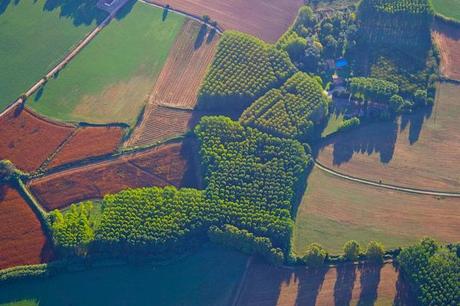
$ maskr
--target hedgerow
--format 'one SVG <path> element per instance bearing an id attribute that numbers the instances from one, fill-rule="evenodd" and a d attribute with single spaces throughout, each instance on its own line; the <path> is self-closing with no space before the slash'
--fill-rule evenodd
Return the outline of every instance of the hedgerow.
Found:
<path id="1" fill-rule="evenodd" d="M 449 248 L 441 246 L 432 239 L 427 238 L 422 240 L 419 244 L 403 249 L 397 259 L 404 274 L 409 280 L 417 296 L 420 305 L 452 306 L 460 304 L 460 261 L 459 252 L 454 248 Z"/>
<path id="2" fill-rule="evenodd" d="M 296 69 L 285 52 L 277 49 L 275 47 L 249 35 L 233 31 L 226 31 L 218 45 L 218 49 L 213 62 L 207 75 L 199 91 L 199 107 L 207 109 L 243 109 L 248 106 L 251 102 L 263 95 L 272 88 L 280 86 L 285 80 L 295 73 Z"/>
<path id="3" fill-rule="evenodd" d="M 319 124 L 327 114 L 328 106 L 328 99 L 323 92 L 323 88 L 315 79 L 304 73 L 298 72 L 288 80 L 278 89 L 273 89 L 253 103 L 241 116 L 240 121 L 243 125 L 254 127 L 260 130 L 280 137 L 297 138 L 302 140 L 311 139 L 315 124 Z"/>

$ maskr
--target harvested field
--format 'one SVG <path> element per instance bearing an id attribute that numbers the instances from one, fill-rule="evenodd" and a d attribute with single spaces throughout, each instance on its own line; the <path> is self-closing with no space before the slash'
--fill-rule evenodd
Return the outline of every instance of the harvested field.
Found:
<path id="1" fill-rule="evenodd" d="M 0 269 L 21 265 L 36 264 L 46 262 L 52 259 L 52 250 L 42 229 L 41 224 L 30 207 L 16 190 L 5 185 L 0 185 Z"/>
<path id="2" fill-rule="evenodd" d="M 460 106 L 460 86 L 448 83 L 441 83 L 438 88 L 438 95 L 433 110 L 420 111 L 415 114 L 402 116 L 397 122 L 381 122 L 367 125 L 351 131 L 333 136 L 325 141 L 319 148 L 317 159 L 324 165 L 342 173 L 383 183 L 430 190 L 460 192 L 460 166 L 458 159 L 460 148 Z"/>
<path id="3" fill-rule="evenodd" d="M 20 169 L 26 171 L 35 171 L 75 130 L 74 126 L 52 122 L 45 119 L 34 114 L 26 108 L 21 110 L 17 108 L 9 111 L 0 118 L 0 159 L 9 159 Z"/>
<path id="4" fill-rule="evenodd" d="M 215 0 L 211 1 L 205 0 L 151 0 L 151 2 L 163 5 L 169 4 L 173 8 L 200 17 L 207 14 L 211 19 L 217 21 L 220 26 L 225 30 L 235 30 L 251 34 L 260 38 L 270 43 L 276 42 L 279 38 L 289 27 L 295 19 L 298 9 L 303 5 L 304 1 L 300 0 L 235 0 L 231 1 L 223 0 Z"/>
<path id="5" fill-rule="evenodd" d="M 31 190 L 46 210 L 50 210 L 63 208 L 71 204 L 90 199 L 102 198 L 106 194 L 119 192 L 124 189 L 144 187 L 173 185 L 177 187 L 196 187 L 197 182 L 196 175 L 194 145 L 191 141 L 187 140 L 183 142 L 163 145 L 136 153 L 127 154 L 117 158 L 62 171 L 34 180 L 30 184 Z"/>
<path id="6" fill-rule="evenodd" d="M 460 198 L 441 198 L 411 194 L 361 184 L 336 177 L 315 168 L 309 176 L 307 190 L 297 211 L 296 222 L 293 239 L 295 252 L 300 255 L 304 254 L 308 244 L 315 242 L 320 243 L 332 254 L 341 254 L 343 245 L 346 241 L 354 239 L 365 245 L 371 240 L 381 241 L 387 249 L 412 244 L 427 235 L 444 242 L 455 242 L 460 240 Z"/>
<path id="7" fill-rule="evenodd" d="M 350 265 L 322 270 L 310 271 L 304 268 L 298 268 L 292 269 L 275 267 L 256 260 L 249 268 L 242 292 L 237 305 L 241 306 L 248 305 L 277 305 L 281 306 L 296 305 L 394 305 L 416 305 L 403 281 L 392 264 L 386 264 L 382 266 L 364 265 Z"/>
<path id="8" fill-rule="evenodd" d="M 192 129 L 199 122 L 201 117 L 209 113 L 198 111 L 185 110 L 161 106 L 156 106 L 151 109 L 149 114 L 144 119 L 139 127 L 135 131 L 129 140 L 124 144 L 127 146 L 141 146 L 155 143 L 157 141 L 183 134 Z"/>
<path id="9" fill-rule="evenodd" d="M 90 157 L 94 157 L 112 153 L 117 149 L 123 135 L 123 129 L 119 127 L 84 127 L 77 129 L 73 135 L 67 139 L 65 143 L 56 154 L 48 165 L 48 169 L 71 162 L 84 159 Z"/>
<path id="10" fill-rule="evenodd" d="M 435 23 L 433 30 L 433 36 L 436 43 L 440 51 L 441 57 L 441 70 L 442 74 L 449 78 L 453 79 L 460 80 L 460 26 L 456 26 L 442 22 L 438 20 Z"/>

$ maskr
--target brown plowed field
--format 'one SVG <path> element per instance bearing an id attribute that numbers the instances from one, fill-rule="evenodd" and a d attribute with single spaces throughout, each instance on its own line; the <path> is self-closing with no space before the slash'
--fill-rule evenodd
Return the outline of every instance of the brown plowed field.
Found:
<path id="1" fill-rule="evenodd" d="M 26 171 L 34 171 L 74 132 L 75 127 L 49 121 L 34 114 L 26 108 L 21 111 L 18 109 L 13 109 L 5 114 L 0 119 L 0 159 L 9 159 L 20 169 Z"/>
<path id="2" fill-rule="evenodd" d="M 272 266 L 256 260 L 250 267 L 237 305 L 241 306 L 268 305 L 290 306 L 299 305 L 393 305 L 393 301 L 398 305 L 416 305 L 405 285 L 398 273 L 391 263 L 382 266 L 364 265 L 349 265 L 316 271 L 309 271 L 304 268 L 298 268 L 292 269 Z"/>
<path id="3" fill-rule="evenodd" d="M 63 147 L 57 153 L 47 167 L 52 168 L 60 165 L 90 157 L 94 157 L 112 153 L 116 150 L 123 135 L 123 129 L 119 127 L 84 127 L 78 129 L 65 143 Z"/>
<path id="4" fill-rule="evenodd" d="M 52 250 L 42 229 L 40 222 L 37 218 L 32 210 L 16 190 L 4 185 L 0 185 L 0 269 L 21 265 L 37 264 L 46 262 L 52 259 Z"/>
<path id="5" fill-rule="evenodd" d="M 439 21 L 436 21 L 433 31 L 433 36 L 437 44 L 441 54 L 441 70 L 442 74 L 449 78 L 453 79 L 460 80 L 460 26 L 456 26 Z"/>
<path id="6" fill-rule="evenodd" d="M 155 106 L 151 111 L 148 116 L 144 118 L 141 126 L 134 132 L 132 136 L 125 145 L 128 146 L 141 146 L 155 143 L 157 141 L 179 135 L 181 135 L 192 129 L 199 122 L 201 117 L 209 113 L 198 111 L 184 110 L 161 106 Z"/>
<path id="7" fill-rule="evenodd" d="M 433 110 L 404 116 L 397 122 L 381 122 L 363 126 L 357 129 L 331 137 L 320 147 L 317 159 L 324 165 L 342 173 L 379 182 L 413 188 L 446 191 L 460 192 L 460 165 L 458 161 L 460 149 L 460 86 L 447 83 L 443 83 L 438 86 L 438 96 Z"/>
<path id="8" fill-rule="evenodd" d="M 217 21 L 220 26 L 226 30 L 235 30 L 251 34 L 260 38 L 270 43 L 274 43 L 289 27 L 295 19 L 298 9 L 303 5 L 304 1 L 300 0 L 219 0 L 152 0 L 151 2 L 163 5 L 169 4 L 173 8 L 200 17 L 207 14 L 213 20 Z"/>
<path id="9" fill-rule="evenodd" d="M 46 210 L 58 209 L 63 208 L 71 204 L 90 199 L 102 198 L 106 194 L 118 192 L 124 189 L 152 186 L 160 186 L 173 185 L 177 187 L 196 187 L 195 146 L 191 141 L 187 140 L 182 143 L 167 144 L 137 153 L 127 154 L 118 158 L 59 172 L 34 180 L 30 184 L 30 189 Z"/>
<path id="10" fill-rule="evenodd" d="M 314 242 L 320 242 L 331 254 L 341 254 L 343 245 L 346 241 L 354 239 L 364 245 L 373 240 L 381 241 L 387 249 L 410 245 L 414 243 L 425 236 L 430 236 L 442 242 L 455 242 L 460 240 L 460 198 L 439 198 L 431 196 L 419 195 L 385 189 L 366 185 L 333 176 L 315 167 L 309 177 L 307 189 L 297 212 L 295 228 L 293 238 L 294 248 L 297 254 L 301 255 L 305 253 L 307 245 Z"/>

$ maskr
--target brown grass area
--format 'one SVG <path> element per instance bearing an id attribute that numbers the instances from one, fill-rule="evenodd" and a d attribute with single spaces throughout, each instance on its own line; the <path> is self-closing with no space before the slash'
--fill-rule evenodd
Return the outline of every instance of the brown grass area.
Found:
<path id="1" fill-rule="evenodd" d="M 35 171 L 74 131 L 76 127 L 49 121 L 36 115 L 27 109 L 22 110 L 15 108 L 3 115 L 0 119 L 0 159 L 9 159 L 20 169 L 26 171 Z"/>
<path id="2" fill-rule="evenodd" d="M 112 153 L 116 150 L 123 135 L 123 129 L 119 127 L 84 127 L 78 129 L 75 134 L 68 139 L 64 145 L 54 157 L 48 167 L 51 168 L 71 162 L 84 159 L 90 157 L 94 157 Z"/>
<path id="3" fill-rule="evenodd" d="M 382 266 L 366 265 L 347 265 L 335 268 L 314 271 L 303 268 L 289 268 L 275 267 L 256 260 L 249 268 L 242 292 L 237 305 L 241 306 L 248 305 L 276 305 L 280 306 L 297 305 L 390 305 L 396 302 L 400 305 L 415 305 L 398 273 L 391 263 Z"/>
<path id="4" fill-rule="evenodd" d="M 140 152 L 124 155 L 115 159 L 105 161 L 59 172 L 34 180 L 30 184 L 31 190 L 46 210 L 59 209 L 75 203 L 90 199 L 102 198 L 106 194 L 119 192 L 124 189 L 144 187 L 173 185 L 177 187 L 195 187 L 197 183 L 195 163 L 195 145 L 190 139 L 181 143 L 167 144 Z"/>
<path id="5" fill-rule="evenodd" d="M 46 262 L 52 259 L 52 250 L 42 229 L 40 222 L 37 218 L 32 210 L 18 192 L 14 189 L 0 184 L 0 269 L 21 265 L 37 264 Z"/>
<path id="6" fill-rule="evenodd" d="M 346 133 L 339 134 L 328 139 L 319 150 L 318 159 L 321 163 L 339 172 L 358 177 L 391 184 L 423 189 L 460 192 L 460 165 L 458 161 L 460 149 L 460 102 L 460 86 L 444 83 L 438 86 L 438 96 L 433 110 L 404 116 L 397 122 L 382 122 L 364 126 Z"/>
<path id="7" fill-rule="evenodd" d="M 216 21 L 226 30 L 235 30 L 251 34 L 260 38 L 270 43 L 274 43 L 289 27 L 295 19 L 298 9 L 303 5 L 304 1 L 300 0 L 234 0 L 230 1 L 226 0 L 153 0 L 151 1 L 162 5 L 169 4 L 173 8 L 198 16 L 208 15 L 211 19 Z"/>
<path id="8" fill-rule="evenodd" d="M 435 23 L 433 30 L 433 36 L 437 44 L 441 54 L 441 70 L 442 74 L 449 78 L 453 79 L 460 80 L 460 26 L 456 26 L 442 22 L 438 20 Z"/>
<path id="9" fill-rule="evenodd" d="M 338 178 L 315 168 L 309 176 L 307 190 L 297 211 L 296 222 L 293 239 L 295 251 L 300 255 L 304 254 L 308 243 L 319 242 L 330 252 L 334 254 L 340 254 L 344 243 L 349 240 L 354 239 L 365 245 L 371 240 L 381 241 L 387 249 L 411 244 L 425 236 L 430 236 L 444 242 L 455 242 L 460 240 L 460 198 L 440 198 L 412 194 L 370 186 Z"/>

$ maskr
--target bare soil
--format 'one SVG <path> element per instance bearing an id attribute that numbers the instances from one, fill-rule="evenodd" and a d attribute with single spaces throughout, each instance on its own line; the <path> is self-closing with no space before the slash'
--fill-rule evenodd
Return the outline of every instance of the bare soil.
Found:
<path id="1" fill-rule="evenodd" d="M 304 267 L 292 268 L 275 267 L 256 260 L 249 268 L 242 292 L 237 305 L 277 305 L 281 306 L 298 305 L 391 305 L 395 302 L 399 305 L 416 305 L 399 274 L 391 263 L 381 266 L 367 264 L 357 265 L 347 265 L 335 268 L 320 270 L 308 270 Z"/>
<path id="2" fill-rule="evenodd" d="M 45 119 L 33 113 L 26 108 L 24 109 L 16 108 L 4 114 L 0 119 L 0 159 L 10 159 L 19 169 L 30 172 L 38 169 L 43 162 L 74 132 L 75 128 L 74 126 L 53 122 Z"/>
<path id="3" fill-rule="evenodd" d="M 411 115 L 405 115 L 396 122 L 382 122 L 363 126 L 357 129 L 328 138 L 319 148 L 317 159 L 324 165 L 341 173 L 378 182 L 420 189 L 460 192 L 460 166 L 458 159 L 460 148 L 460 106 L 460 86 L 452 84 L 444 83 L 438 86 L 437 98 L 433 109 L 418 112 Z"/>
<path id="4" fill-rule="evenodd" d="M 53 256 L 51 245 L 48 243 L 47 238 L 42 229 L 41 224 L 30 207 L 16 190 L 5 185 L 0 185 L 0 269 L 21 265 L 37 264 L 47 262 L 51 260 Z"/>
<path id="5" fill-rule="evenodd" d="M 220 26 L 226 30 L 235 30 L 251 34 L 260 38 L 270 43 L 276 42 L 279 38 L 289 27 L 294 22 L 298 9 L 303 5 L 304 1 L 300 0 L 234 0 L 230 1 L 226 0 L 152 0 L 151 2 L 163 5 L 169 4 L 173 8 L 200 17 L 207 14 L 211 19 L 217 21 Z"/>
<path id="6" fill-rule="evenodd" d="M 439 48 L 441 55 L 441 70 L 442 74 L 449 78 L 453 79 L 460 80 L 460 27 L 437 20 L 435 23 L 433 30 L 433 37 Z"/>
<path id="7" fill-rule="evenodd" d="M 47 168 L 51 168 L 71 162 L 84 159 L 91 157 L 96 157 L 115 152 L 120 142 L 123 135 L 123 129 L 119 127 L 82 127 L 77 130 L 64 144 L 53 158 Z"/>
<path id="8" fill-rule="evenodd" d="M 178 187 L 197 187 L 198 182 L 197 175 L 195 145 L 192 141 L 188 140 L 181 143 L 167 144 L 140 152 L 131 154 L 127 154 L 117 158 L 76 168 L 65 170 L 34 180 L 29 184 L 32 192 L 46 210 L 60 209 L 75 203 L 90 199 L 101 199 L 105 194 L 115 193 L 128 188 L 172 185 Z"/>

